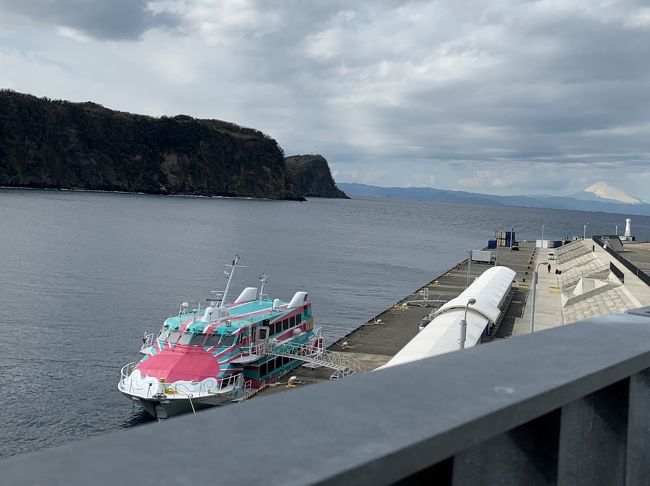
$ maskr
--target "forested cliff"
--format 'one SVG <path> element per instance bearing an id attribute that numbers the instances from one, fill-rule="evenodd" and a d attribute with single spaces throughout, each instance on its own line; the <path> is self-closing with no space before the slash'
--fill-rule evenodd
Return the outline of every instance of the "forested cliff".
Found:
<path id="1" fill-rule="evenodd" d="M 3 89 L 0 93 L 0 185 L 17 187 L 68 188 L 156 193 L 260 197 L 279 199 L 302 197 L 289 173 L 282 150 L 274 139 L 256 130 L 217 120 L 204 120 L 182 115 L 158 118 L 114 111 L 93 103 L 77 103 L 39 98 Z M 293 175 L 302 180 L 300 174 L 292 171 Z"/>
<path id="2" fill-rule="evenodd" d="M 305 196 L 333 198 L 347 198 L 346 194 L 337 188 L 332 177 L 329 166 L 325 158 L 317 154 L 315 155 L 298 155 L 287 157 L 285 161 L 290 180 L 293 182 L 295 189 L 300 195 Z"/>

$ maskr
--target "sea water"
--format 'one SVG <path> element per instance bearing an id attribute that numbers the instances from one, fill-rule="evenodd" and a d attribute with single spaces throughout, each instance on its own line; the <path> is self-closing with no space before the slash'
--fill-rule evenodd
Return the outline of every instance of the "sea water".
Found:
<path id="1" fill-rule="evenodd" d="M 210 291 L 224 289 L 224 266 L 239 252 L 243 267 L 234 277 L 231 299 L 245 286 L 256 286 L 262 271 L 270 275 L 267 289 L 272 298 L 290 299 L 296 290 L 309 291 L 317 326 L 322 326 L 327 342 L 334 341 L 465 258 L 465 250 L 483 248 L 496 230 L 514 230 L 519 240 L 540 238 L 542 222 L 547 240 L 582 234 L 585 222 L 589 233 L 613 234 L 616 225 L 623 230 L 626 215 L 496 206 L 470 206 L 394 200 L 339 200 L 313 199 L 303 202 L 155 196 L 62 191 L 0 190 L 0 369 L 2 424 L 0 431 L 0 457 L 31 451 L 146 422 L 150 419 L 117 391 L 120 367 L 136 358 L 144 331 L 157 331 L 165 317 L 178 312 L 179 302 L 209 298 Z M 650 217 L 632 216 L 634 233 L 641 239 L 650 239 Z"/>

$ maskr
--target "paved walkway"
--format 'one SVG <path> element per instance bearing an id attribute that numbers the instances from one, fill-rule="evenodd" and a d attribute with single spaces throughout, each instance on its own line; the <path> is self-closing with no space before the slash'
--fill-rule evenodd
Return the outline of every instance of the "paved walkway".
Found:
<path id="1" fill-rule="evenodd" d="M 535 295 L 536 301 L 534 332 L 563 325 L 562 305 L 557 274 L 555 274 L 556 262 L 548 259 L 549 253 L 555 253 L 555 249 L 549 249 L 537 248 L 534 254 L 532 269 L 539 267 L 538 278 Z M 512 335 L 520 335 L 530 333 L 532 314 L 533 286 L 531 285 L 523 316 L 515 320 Z M 549 274 L 546 263 L 551 263 L 551 269 Z"/>
<path id="2" fill-rule="evenodd" d="M 570 247 L 562 247 L 559 252 L 564 254 L 564 264 L 560 267 L 563 271 L 561 276 L 555 275 L 556 261 L 547 259 L 551 252 L 557 256 L 559 249 L 536 249 L 531 267 L 535 268 L 539 265 L 539 280 L 537 286 L 534 330 L 537 331 L 613 312 L 623 312 L 628 309 L 650 305 L 650 288 L 606 251 L 589 240 L 572 243 Z M 607 282 L 608 276 L 600 273 L 609 274 L 610 261 L 624 273 L 625 285 L 612 283 L 596 291 L 585 292 L 584 297 L 571 292 L 582 277 L 593 278 Z M 531 285 L 523 316 L 515 320 L 511 335 L 519 335 L 529 333 L 532 319 L 532 299 L 533 290 Z M 564 307 L 560 286 L 565 293 L 565 300 L 570 299 Z M 549 274 L 546 262 L 550 262 L 552 266 Z M 567 261 L 567 255 L 571 255 Z"/>

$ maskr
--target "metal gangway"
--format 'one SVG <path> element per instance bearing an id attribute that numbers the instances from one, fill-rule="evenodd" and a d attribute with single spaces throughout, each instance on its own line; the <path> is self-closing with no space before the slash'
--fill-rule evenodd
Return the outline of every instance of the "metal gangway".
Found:
<path id="1" fill-rule="evenodd" d="M 268 342 L 267 353 L 277 356 L 285 357 L 302 361 L 314 365 L 326 367 L 335 370 L 329 379 L 339 379 L 352 374 L 363 373 L 367 371 L 366 367 L 357 359 L 352 356 L 348 353 L 336 352 L 327 350 L 322 347 L 316 346 L 312 343 L 301 344 Z"/>

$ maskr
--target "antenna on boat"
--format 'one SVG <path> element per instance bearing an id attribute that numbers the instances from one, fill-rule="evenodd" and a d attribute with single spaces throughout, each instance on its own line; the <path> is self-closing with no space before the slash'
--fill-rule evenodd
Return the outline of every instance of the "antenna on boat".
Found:
<path id="1" fill-rule="evenodd" d="M 182 302 L 179 306 L 179 315 L 183 314 L 183 311 L 186 311 L 189 306 L 189 303 L 187 302 Z"/>
<path id="2" fill-rule="evenodd" d="M 269 297 L 267 293 L 265 292 L 265 288 L 269 275 L 264 272 L 263 272 L 259 279 L 261 284 L 260 286 L 259 301 L 261 302 L 266 296 L 267 300 Z"/>
<path id="3" fill-rule="evenodd" d="M 245 268 L 245 266 L 238 265 L 239 260 L 240 258 L 238 254 L 235 254 L 235 257 L 230 265 L 224 265 L 231 270 L 225 270 L 224 272 L 227 278 L 225 290 L 224 290 L 219 304 L 219 308 L 225 307 L 225 304 L 234 272 L 236 268 Z"/>

